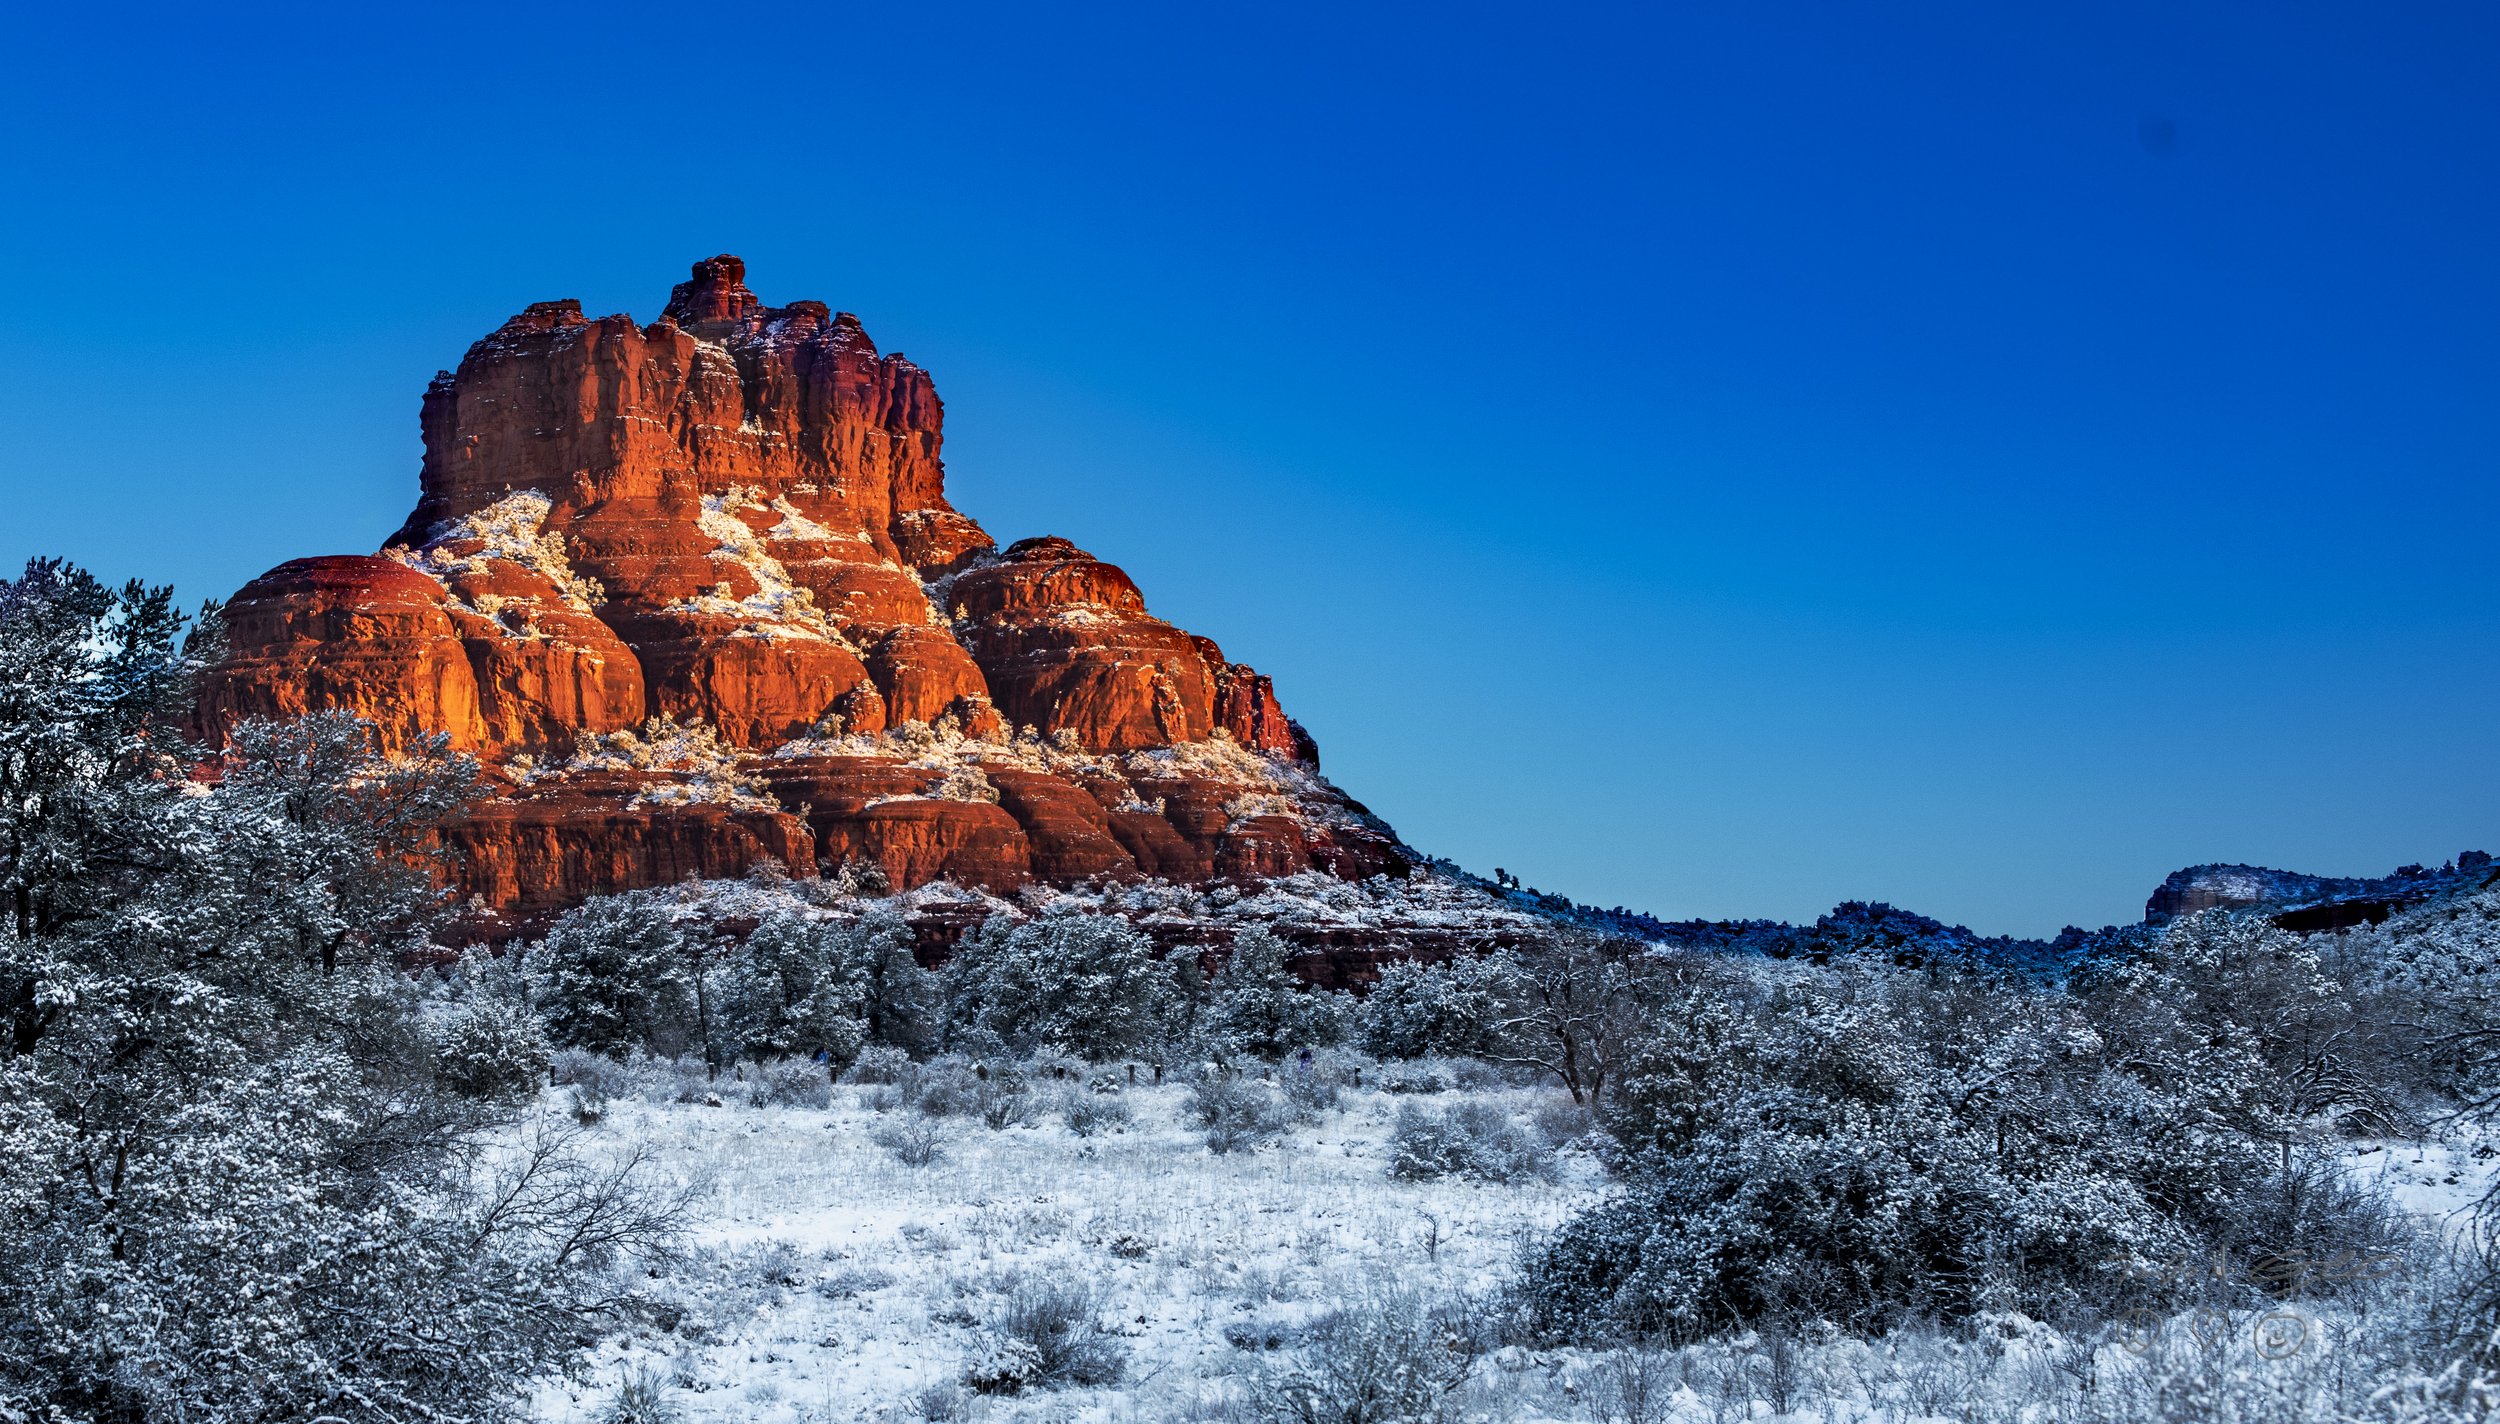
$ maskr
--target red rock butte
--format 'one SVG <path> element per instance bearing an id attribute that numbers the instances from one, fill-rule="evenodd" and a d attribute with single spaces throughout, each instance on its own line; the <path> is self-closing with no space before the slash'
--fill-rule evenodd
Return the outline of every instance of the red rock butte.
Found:
<path id="1" fill-rule="evenodd" d="M 881 355 L 856 318 L 810 301 L 767 307 L 748 289 L 737 257 L 701 261 L 649 326 L 562 300 L 533 305 L 478 342 L 425 392 L 420 499 L 381 553 L 297 559 L 251 581 L 229 605 L 230 656 L 203 683 L 200 732 L 214 742 L 240 718 L 343 709 L 368 718 L 389 750 L 438 734 L 485 765 L 493 792 L 446 829 L 463 898 L 507 918 L 540 916 L 594 894 L 781 864 L 798 877 L 873 864 L 895 890 L 941 879 L 1001 892 L 1029 882 L 1256 880 L 1316 869 L 1351 879 L 1408 866 L 1391 831 L 1319 777 L 1314 744 L 1281 709 L 1268 678 L 1151 614 L 1129 576 L 1061 538 L 1027 539 L 1002 550 L 945 496 L 941 404 L 929 375 L 899 354 Z"/>

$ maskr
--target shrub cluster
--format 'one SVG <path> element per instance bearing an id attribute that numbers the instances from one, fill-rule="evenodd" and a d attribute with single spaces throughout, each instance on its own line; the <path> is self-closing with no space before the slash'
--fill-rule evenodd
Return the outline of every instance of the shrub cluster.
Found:
<path id="1" fill-rule="evenodd" d="M 1203 1130 L 1207 1149 L 1219 1155 L 1252 1150 L 1281 1136 L 1289 1125 L 1290 1114 L 1281 1094 L 1271 1085 L 1246 1079 L 1232 1072 L 1209 1071 L 1192 1083 L 1190 1105 L 1194 1119 Z"/>
<path id="2" fill-rule="evenodd" d="M 1392 1130 L 1390 1176 L 1403 1180 L 1427 1180 L 1454 1175 L 1485 1182 L 1498 1183 L 1551 1175 L 1554 1169 L 1553 1150 L 1531 1129 L 1520 1127 L 1506 1112 L 1489 1102 L 1464 1102 L 1439 1112 L 1410 1103 L 1402 1105 Z"/>
<path id="3" fill-rule="evenodd" d="M 990 1311 L 983 1338 L 968 1369 L 966 1383 L 978 1394 L 1014 1394 L 1027 1389 L 1102 1385 L 1116 1382 L 1125 1371 L 1126 1347 L 1117 1335 L 1102 1328 L 1103 1301 L 1091 1287 L 1073 1280 L 1019 1281 Z"/>
<path id="4" fill-rule="evenodd" d="M 1687 963 L 1630 1056 L 1604 1118 L 1626 1161 L 1623 1190 L 1565 1227 L 1530 1263 L 1524 1295 L 1542 1333 L 1582 1339 L 1620 1333 L 1693 1337 L 1765 1319 L 1827 1319 L 1861 1331 L 2005 1306 L 2046 1318 L 2077 1309 L 2120 1310 L 2146 1291 L 2147 1264 L 2210 1255 L 2236 1262 L 2245 1279 L 2266 1280 L 2279 1262 L 2387 1247 L 2389 1208 L 2352 1191 L 2329 1191 L 2328 1101 L 2298 1102 L 2299 1085 L 2318 1083 L 2315 1054 L 2350 1008 L 2299 942 L 2260 923 L 2215 917 L 2178 926 L 2156 953 L 2086 971 L 2065 989 L 1977 972 L 1840 967 L 1767 984 L 1732 967 Z"/>
<path id="5" fill-rule="evenodd" d="M 638 1051 L 668 1058 L 694 1053 L 716 1070 L 743 1059 L 760 1062 L 792 1056 L 823 1063 L 830 1079 L 872 1048 L 905 1053 L 931 1044 L 943 1025 L 938 979 L 915 962 L 909 929 L 889 913 L 854 920 L 813 919 L 789 910 L 769 916 L 744 938 L 715 937 L 683 913 L 670 891 L 642 891 L 594 898 L 566 914 L 522 956 L 533 1000 L 555 1044 L 622 1057 Z"/>

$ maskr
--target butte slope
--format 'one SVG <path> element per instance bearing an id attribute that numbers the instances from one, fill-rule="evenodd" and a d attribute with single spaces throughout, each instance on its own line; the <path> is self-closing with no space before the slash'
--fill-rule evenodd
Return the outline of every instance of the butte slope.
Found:
<path id="1" fill-rule="evenodd" d="M 561 301 L 535 304 L 477 343 L 425 393 L 420 500 L 380 554 L 299 558 L 250 582 L 228 606 L 229 656 L 203 686 L 200 731 L 214 742 L 239 719 L 343 708 L 369 719 L 392 750 L 435 734 L 484 763 L 494 792 L 444 831 L 459 855 L 455 889 L 501 919 L 532 919 L 598 893 L 784 865 L 793 876 L 868 869 L 897 891 L 941 879 L 1002 894 L 1032 883 L 1258 881 L 1316 871 L 1350 880 L 1407 870 L 1412 858 L 1386 826 L 1319 777 L 1314 744 L 1283 712 L 1267 678 L 1149 613 L 1133 581 L 1062 538 L 1027 539 L 1002 550 L 944 495 L 941 404 L 926 371 L 876 348 L 855 318 L 810 301 L 766 307 L 745 284 L 743 263 L 725 255 L 698 264 L 649 326 Z"/>

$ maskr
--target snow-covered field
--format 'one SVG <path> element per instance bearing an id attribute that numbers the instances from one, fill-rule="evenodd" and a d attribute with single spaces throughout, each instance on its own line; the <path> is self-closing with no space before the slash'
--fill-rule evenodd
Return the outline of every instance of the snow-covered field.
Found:
<path id="1" fill-rule="evenodd" d="M 906 1113 L 871 1110 L 878 1088 L 841 1086 L 830 1110 L 616 1101 L 599 1131 L 659 1146 L 675 1171 L 709 1176 L 706 1219 L 689 1262 L 641 1283 L 643 1327 L 602 1353 L 586 1377 L 544 1387 L 538 1410 L 548 1420 L 599 1419 L 628 1381 L 659 1389 L 687 1420 L 1148 1420 L 1200 1416 L 1312 1317 L 1385 1288 L 1453 1298 L 1490 1292 L 1526 1238 L 1552 1228 L 1600 1187 L 1597 1165 L 1579 1152 L 1560 1153 L 1554 1178 L 1501 1185 L 1391 1180 L 1386 1140 L 1404 1095 L 1350 1089 L 1337 1110 L 1252 1153 L 1212 1154 L 1188 1116 L 1188 1089 L 1150 1084 L 1122 1094 L 1133 1116 L 1126 1130 L 1078 1137 L 1051 1111 L 1032 1124 L 991 1131 L 972 1115 L 932 1119 L 940 1155 L 926 1166 L 904 1166 L 873 1134 Z M 987 1318 L 1019 1283 L 1036 1280 L 1091 1282 L 1126 1360 L 1117 1385 L 975 1398 L 959 1390 L 968 1367 L 990 1343 Z M 1569 1108 L 1560 1089 L 1492 1089 L 1468 1094 L 1527 1116 Z"/>
<path id="2" fill-rule="evenodd" d="M 2395 1203 L 2452 1235 L 2467 1227 L 2474 1207 L 2490 1193 L 2500 1172 L 2500 1147 L 2474 1131 L 2460 1131 L 2428 1141 L 2363 1140 L 2350 1145 L 2343 1154 L 2344 1165 L 2354 1180 L 2386 1193 Z"/>
<path id="3" fill-rule="evenodd" d="M 1604 1190 L 1604 1172 L 1584 1150 L 1565 1145 L 1550 1175 L 1499 1185 L 1391 1177 L 1391 1130 L 1402 1104 L 1490 1103 L 1556 1141 L 1580 1123 L 1559 1089 L 1495 1085 L 1423 1095 L 1382 1092 L 1376 1071 L 1337 1106 L 1254 1151 L 1210 1153 L 1183 1086 L 1145 1084 L 1118 1094 L 1131 1113 L 1125 1129 L 1077 1135 L 1059 1110 L 1084 1091 L 1075 1081 L 1037 1084 L 1032 1121 L 992 1131 L 975 1114 L 929 1118 L 893 1103 L 893 1089 L 843 1084 L 827 1109 L 748 1105 L 748 1084 L 722 1081 L 719 1104 L 674 1102 L 666 1080 L 610 1103 L 595 1132 L 612 1143 L 653 1146 L 671 1174 L 702 1182 L 701 1216 L 683 1260 L 628 1280 L 633 1326 L 573 1378 L 542 1382 L 535 1410 L 546 1421 L 677 1419 L 688 1421 L 1236 1421 L 1269 1417 L 1244 1404 L 1253 1382 L 1289 1364 L 1307 1326 L 1339 1308 L 1401 1290 L 1445 1308 L 1492 1302 L 1521 1248 Z M 1906 1332 L 1889 1340 L 1799 1339 L 1787 1364 L 1758 1338 L 1639 1357 L 1493 1347 L 1469 1367 L 1450 1417 L 1493 1421 L 1692 1420 L 2134 1419 L 2176 1416 L 2115 1390 L 2077 1391 L 2089 1374 L 2209 1375 L 2246 1397 L 2272 1399 L 2293 1418 L 2354 1327 L 2340 1312 L 2301 1312 L 2297 1356 L 2279 1361 L 2253 1348 L 2261 1318 L 2227 1321 L 2229 1337 L 2195 1346 L 2186 1319 L 2156 1325 L 2150 1340 L 2112 1331 L 2081 1341 L 2012 1315 L 1964 1332 Z M 1110 1383 L 978 1395 L 965 1382 L 1000 1349 L 999 1318 L 1013 1295 L 1036 1285 L 1080 1285 L 1120 1372 Z M 2453 1226 L 2490 1185 L 2500 1153 L 2466 1141 L 2354 1145 L 2347 1169 L 2427 1219 Z M 880 1141 L 907 1123 L 934 1133 L 935 1159 L 913 1167 Z M 1646 1369 L 1656 1398 L 1635 1414 L 1625 1384 Z M 1779 1370 L 1788 1372 L 1789 1413 L 1772 1405 Z M 542 1110 L 567 1111 L 557 1089 Z"/>

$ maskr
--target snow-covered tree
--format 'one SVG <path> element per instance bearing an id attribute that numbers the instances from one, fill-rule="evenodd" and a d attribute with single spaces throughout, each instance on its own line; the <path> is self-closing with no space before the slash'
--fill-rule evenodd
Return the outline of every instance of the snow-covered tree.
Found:
<path id="1" fill-rule="evenodd" d="M 556 1045 L 624 1056 L 637 1049 L 672 1054 L 700 1044 L 692 948 L 662 892 L 641 891 L 593 897 L 563 915 L 525 955 L 536 1004 Z"/>
<path id="2" fill-rule="evenodd" d="M 1018 924 L 996 915 L 952 959 L 945 970 L 950 1013 L 960 1034 L 993 1038 L 1015 1053 L 1049 1050 L 1097 1061 L 1156 1053 L 1173 1032 L 1177 997 L 1175 976 L 1143 934 L 1118 917 L 1069 913 L 1046 915 Z"/>
<path id="3" fill-rule="evenodd" d="M 1343 1024 L 1338 1001 L 1305 985 L 1289 968 L 1295 951 L 1265 926 L 1253 926 L 1239 933 L 1214 976 L 1207 983 L 1205 1005 L 1198 1026 L 1204 1036 L 1242 1051 L 1273 1059 L 1299 1048 L 1327 1045 L 1342 1036 Z"/>
<path id="4" fill-rule="evenodd" d="M 910 927 L 888 910 L 849 920 L 815 916 L 794 905 L 768 915 L 742 938 L 722 935 L 684 914 L 684 901 L 666 889 L 594 897 L 566 914 L 525 955 L 533 998 L 556 1043 L 622 1057 L 638 1051 L 667 1056 L 699 1050 L 716 1069 L 742 1056 L 761 1061 L 793 1056 L 823 1060 L 837 1074 L 871 1043 L 916 1050 L 927 1047 L 943 1022 L 943 998 L 937 976 L 917 965 Z"/>
<path id="5" fill-rule="evenodd" d="M 1407 960 L 1387 965 L 1359 1010 L 1361 1042 L 1366 1051 L 1383 1058 L 1408 1058 L 1434 1054 L 1479 1054 L 1488 1047 L 1502 1019 L 1514 966 L 1507 956 L 1498 953 L 1466 956 L 1437 965 Z"/>
<path id="6" fill-rule="evenodd" d="M 383 757 L 370 728 L 345 715 L 239 726 L 220 757 L 213 787 L 185 774 L 201 753 L 182 743 L 196 654 L 162 590 L 107 591 L 77 570 L 42 562 L 0 588 L 0 985 L 8 1019 L 0 1102 L 0 1417 L 203 1421 L 488 1419 L 514 1412 L 519 1379 L 568 1355 L 586 1324 L 584 1274 L 606 1250 L 642 1239 L 665 1219 L 632 1205 L 633 1186 L 549 1144 L 536 1174 L 517 1182 L 471 1150 L 498 1110 L 451 1087 L 463 1067 L 428 1028 L 424 993 L 401 965 L 438 906 L 428 867 L 431 825 L 468 794 L 475 770 L 437 744 Z"/>
<path id="7" fill-rule="evenodd" d="M 1498 1061 L 1541 1069 L 1563 1084 L 1576 1103 L 1598 1107 L 1616 1064 L 1644 1022 L 1646 975 L 1641 945 L 1564 930 L 1516 953 L 1509 972 L 1498 979 L 1499 1015 L 1487 1037 L 1486 1055 Z"/>
<path id="8" fill-rule="evenodd" d="M 899 915 L 881 910 L 852 921 L 837 922 L 828 930 L 830 957 L 845 981 L 855 986 L 855 1014 L 865 1026 L 867 1042 L 918 1051 L 932 1046 L 942 1029 L 945 1010 L 943 986 L 938 976 L 917 963 L 912 929 Z"/>
<path id="9" fill-rule="evenodd" d="M 544 1084 L 551 1059 L 544 1021 L 529 1003 L 528 986 L 512 959 L 477 948 L 464 955 L 447 982 L 428 1025 L 439 1077 L 456 1091 L 479 1098 L 520 1100 Z"/>
<path id="10" fill-rule="evenodd" d="M 867 996 L 866 967 L 846 952 L 849 927 L 813 921 L 801 914 L 787 911 L 767 917 L 738 947 L 722 980 L 723 1030 L 739 1051 L 758 1060 L 792 1056 L 823 1060 L 834 1074 L 853 1062 L 869 1040 L 869 1026 L 862 1012 Z"/>

